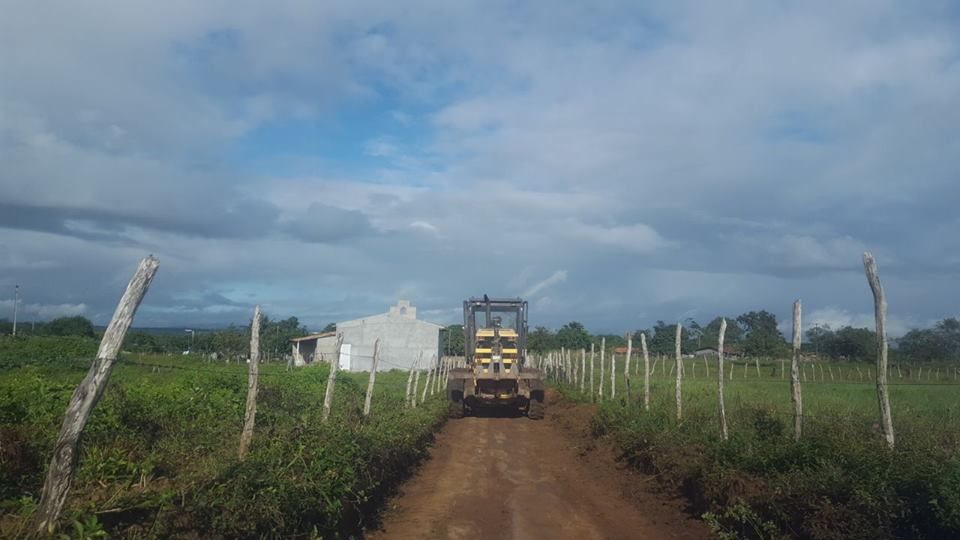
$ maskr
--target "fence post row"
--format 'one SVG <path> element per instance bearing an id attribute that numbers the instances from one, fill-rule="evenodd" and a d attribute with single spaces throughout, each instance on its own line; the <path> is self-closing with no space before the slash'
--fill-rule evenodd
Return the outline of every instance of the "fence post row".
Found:
<path id="1" fill-rule="evenodd" d="M 142 260 L 127 286 L 104 334 L 96 357 L 82 382 L 76 388 L 69 401 L 48 469 L 38 508 L 35 515 L 35 530 L 39 533 L 50 533 L 54 530 L 63 508 L 71 485 L 77 459 L 77 445 L 81 434 L 95 406 L 101 397 L 128 329 L 159 267 L 159 260 L 151 254 Z"/>

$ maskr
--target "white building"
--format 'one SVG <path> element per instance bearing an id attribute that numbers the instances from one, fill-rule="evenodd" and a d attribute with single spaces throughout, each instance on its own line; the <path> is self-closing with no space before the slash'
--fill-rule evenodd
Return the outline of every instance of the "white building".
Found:
<path id="1" fill-rule="evenodd" d="M 333 354 L 336 343 L 336 334 L 342 335 L 343 341 L 339 363 L 340 369 L 355 372 L 370 371 L 375 342 L 380 339 L 380 363 L 377 371 L 388 371 L 392 369 L 411 369 L 421 355 L 423 364 L 436 360 L 440 352 L 440 331 L 444 326 L 417 319 L 416 308 L 405 300 L 401 300 L 386 313 L 336 323 L 336 333 L 318 334 L 292 340 L 294 363 L 299 366 L 314 360 L 325 361 Z"/>

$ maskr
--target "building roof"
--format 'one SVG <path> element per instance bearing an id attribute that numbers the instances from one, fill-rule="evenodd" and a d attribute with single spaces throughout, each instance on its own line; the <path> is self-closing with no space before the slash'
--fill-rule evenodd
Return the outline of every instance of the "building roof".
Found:
<path id="1" fill-rule="evenodd" d="M 332 337 L 336 336 L 336 332 L 321 332 L 323 333 L 318 333 L 291 339 L 288 341 L 293 342 L 298 342 L 314 340 L 322 338 Z"/>

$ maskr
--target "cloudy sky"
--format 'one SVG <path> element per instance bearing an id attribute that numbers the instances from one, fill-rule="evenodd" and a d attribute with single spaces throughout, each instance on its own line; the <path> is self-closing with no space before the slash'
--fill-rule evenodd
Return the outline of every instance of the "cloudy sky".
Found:
<path id="1" fill-rule="evenodd" d="M 529 2 L 255 1 L 0 1 L 0 318 L 11 317 L 13 285 L 21 284 L 26 319 L 80 313 L 104 324 L 139 258 L 154 252 L 162 267 L 136 322 L 142 326 L 218 325 L 246 321 L 257 302 L 272 316 L 297 315 L 310 326 L 383 311 L 400 297 L 413 300 L 426 320 L 456 322 L 463 297 L 480 294 L 527 296 L 532 304 L 531 322 L 554 327 L 575 318 L 594 330 L 616 332 L 664 321 L 766 309 L 786 318 L 793 298 L 803 298 L 808 322 L 869 325 L 872 302 L 860 258 L 865 249 L 875 253 L 888 294 L 894 333 L 957 313 L 960 239 L 960 6 L 950 1 L 746 2 Z"/>

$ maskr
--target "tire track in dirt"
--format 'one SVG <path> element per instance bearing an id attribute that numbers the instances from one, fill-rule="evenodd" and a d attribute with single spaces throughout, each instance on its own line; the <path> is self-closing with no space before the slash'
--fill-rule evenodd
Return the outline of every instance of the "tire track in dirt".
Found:
<path id="1" fill-rule="evenodd" d="M 429 459 L 403 487 L 400 495 L 392 501 L 379 529 L 367 536 L 376 539 L 517 539 L 540 538 L 563 539 L 706 538 L 710 535 L 703 523 L 683 514 L 676 505 L 656 495 L 646 494 L 643 501 L 624 498 L 623 491 L 624 471 L 618 470 L 610 459 L 603 464 L 582 458 L 573 437 L 549 418 L 557 413 L 548 408 L 548 421 L 532 421 L 526 418 L 469 417 L 450 421 L 437 438 Z"/>

